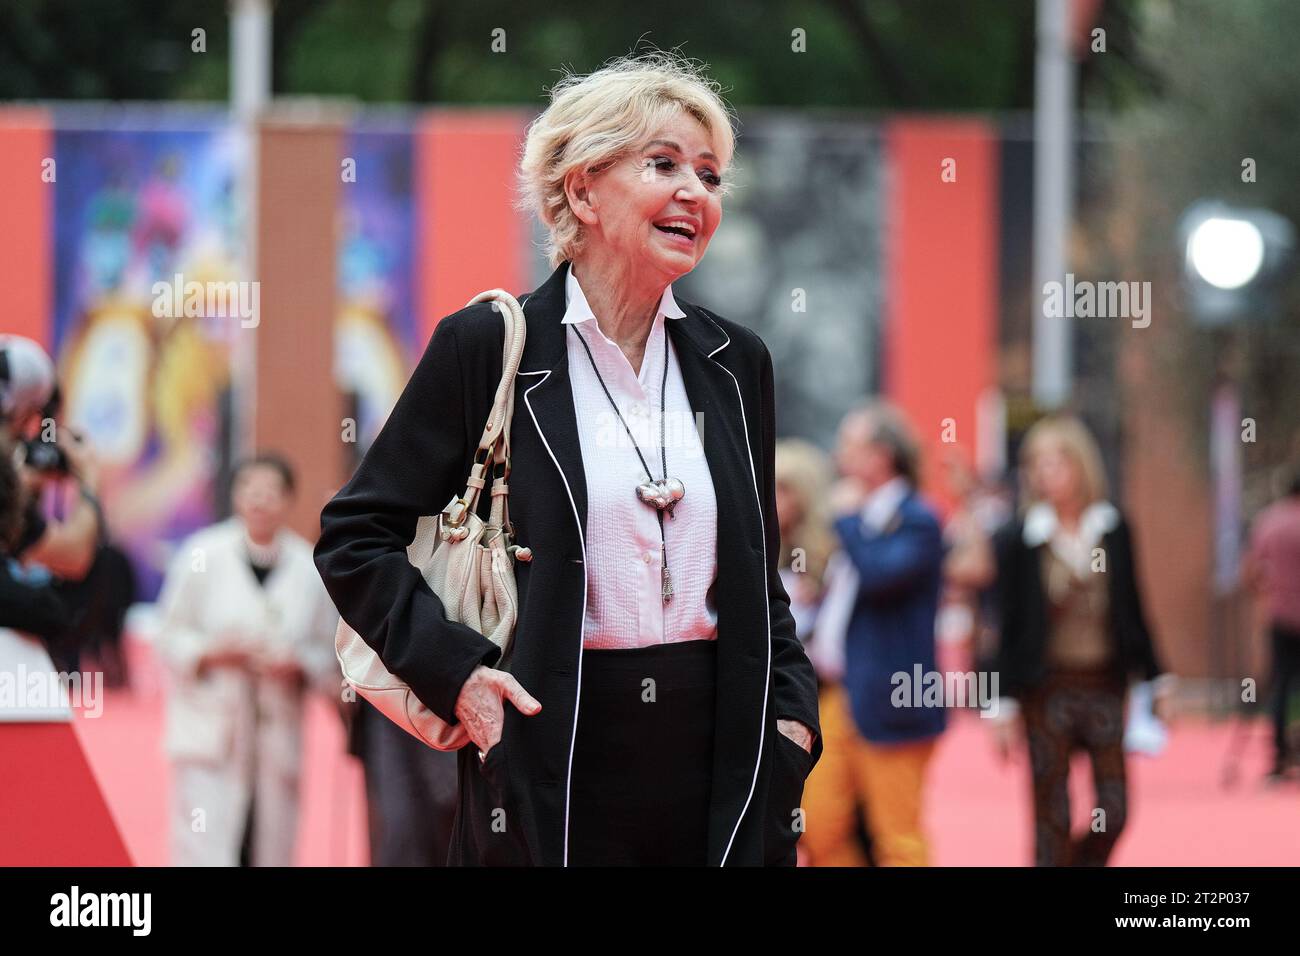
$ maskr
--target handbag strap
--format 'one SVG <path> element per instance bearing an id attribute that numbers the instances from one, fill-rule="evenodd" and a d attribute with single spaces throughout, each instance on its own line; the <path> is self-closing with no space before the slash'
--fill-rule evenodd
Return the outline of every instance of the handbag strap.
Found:
<path id="1" fill-rule="evenodd" d="M 492 523 L 500 527 L 504 521 L 508 526 L 508 515 L 504 500 L 508 494 L 506 479 L 510 470 L 510 430 L 513 414 L 516 375 L 521 360 L 526 338 L 526 324 L 522 308 L 514 296 L 501 289 L 491 289 L 477 294 L 466 305 L 492 301 L 494 309 L 501 314 L 505 325 L 502 373 L 484 429 L 477 446 L 464 494 L 444 512 L 450 525 L 458 526 L 466 515 L 475 512 L 479 494 L 486 483 L 485 474 L 496 465 L 502 465 L 501 474 L 493 478 L 493 492 Z"/>

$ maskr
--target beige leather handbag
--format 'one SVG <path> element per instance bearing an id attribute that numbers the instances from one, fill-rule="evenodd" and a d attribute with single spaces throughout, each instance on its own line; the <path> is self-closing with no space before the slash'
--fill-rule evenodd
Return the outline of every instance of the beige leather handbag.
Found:
<path id="1" fill-rule="evenodd" d="M 440 514 L 420 517 L 406 555 L 444 605 L 448 619 L 474 628 L 503 650 L 496 666 L 508 669 L 511 640 L 517 619 L 517 597 L 513 560 L 531 561 L 531 552 L 514 544 L 514 530 L 509 520 L 507 479 L 510 471 L 510 427 L 514 405 L 515 379 L 525 343 L 525 319 L 519 302 L 505 290 L 493 289 L 475 296 L 467 305 L 491 300 L 506 324 L 502 377 L 462 495 L 453 497 Z M 410 687 L 387 670 L 381 659 L 357 632 L 340 620 L 336 634 L 336 652 L 345 681 L 389 719 L 436 750 L 457 750 L 471 740 L 462 725 L 450 726 L 416 698 Z M 476 505 L 490 473 L 492 477 L 490 518 L 486 524 L 476 513 Z"/>

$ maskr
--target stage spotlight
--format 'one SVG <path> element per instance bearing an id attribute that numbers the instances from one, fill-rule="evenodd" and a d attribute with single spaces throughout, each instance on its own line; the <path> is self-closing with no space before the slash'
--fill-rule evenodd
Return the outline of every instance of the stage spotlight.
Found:
<path id="1" fill-rule="evenodd" d="M 1217 201 L 1200 201 L 1189 208 L 1182 218 L 1180 230 L 1185 256 L 1185 280 L 1190 310 L 1198 323 L 1210 326 L 1221 326 L 1252 317 L 1259 318 L 1272 312 L 1273 294 L 1284 274 L 1294 243 L 1294 229 L 1288 220 L 1269 210 L 1233 207 Z"/>
<path id="2" fill-rule="evenodd" d="M 1230 290 L 1244 287 L 1257 276 L 1264 260 L 1264 238 L 1258 226 L 1246 219 L 1230 219 L 1215 216 L 1204 220 L 1192 232 L 1187 247 L 1189 265 L 1207 282 L 1220 289 Z"/>

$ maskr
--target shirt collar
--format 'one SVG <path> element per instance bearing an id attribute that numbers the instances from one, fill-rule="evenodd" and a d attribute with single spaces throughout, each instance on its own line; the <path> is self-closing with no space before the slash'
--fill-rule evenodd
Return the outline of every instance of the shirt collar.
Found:
<path id="1" fill-rule="evenodd" d="M 565 281 L 566 309 L 561 324 L 574 324 L 596 318 L 570 264 Z M 667 318 L 679 319 L 687 316 L 677 304 L 673 295 L 671 283 L 662 294 L 656 318 L 661 315 Z"/>
<path id="2" fill-rule="evenodd" d="M 1104 535 L 1115 529 L 1119 522 L 1119 512 L 1109 501 L 1097 501 L 1086 507 L 1080 517 L 1078 530 L 1076 536 L 1081 544 L 1090 549 L 1098 543 Z M 1022 539 L 1028 547 L 1037 547 L 1058 537 L 1059 519 L 1051 505 L 1045 502 L 1037 502 L 1027 509 L 1023 522 Z"/>
<path id="3" fill-rule="evenodd" d="M 868 494 L 861 513 L 863 520 L 877 531 L 882 531 L 890 522 L 908 494 L 910 487 L 903 477 L 894 477 Z"/>

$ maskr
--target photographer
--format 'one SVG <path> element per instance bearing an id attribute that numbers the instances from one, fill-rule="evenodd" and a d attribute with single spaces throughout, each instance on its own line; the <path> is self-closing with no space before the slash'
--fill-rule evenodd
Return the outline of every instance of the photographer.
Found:
<path id="1" fill-rule="evenodd" d="M 59 637 L 71 626 L 71 619 L 65 603 L 48 583 L 33 582 L 14 558 L 7 555 L 20 526 L 22 494 L 20 480 L 8 443 L 0 439 L 0 552 L 0 593 L 0 627 L 9 628 L 49 640 Z"/>
<path id="2" fill-rule="evenodd" d="M 99 472 L 92 452 L 73 430 L 55 424 L 59 399 L 53 365 L 45 351 L 31 339 L 8 335 L 0 336 L 0 437 L 14 442 L 21 485 L 19 528 L 11 543 L 6 542 L 6 554 L 28 565 L 40 565 L 56 576 L 73 582 L 84 577 L 93 562 L 100 537 L 101 520 L 95 495 Z M 48 520 L 40 510 L 40 494 L 48 483 L 70 478 L 77 482 L 78 494 L 66 519 Z"/>

